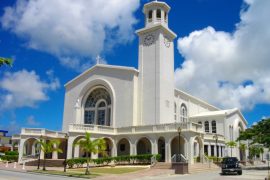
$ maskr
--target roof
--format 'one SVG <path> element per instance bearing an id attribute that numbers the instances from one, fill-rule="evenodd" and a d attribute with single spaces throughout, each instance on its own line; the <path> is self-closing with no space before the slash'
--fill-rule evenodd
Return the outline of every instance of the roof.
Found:
<path id="1" fill-rule="evenodd" d="M 157 1 L 153 1 L 148 3 L 147 2 L 144 6 L 143 11 L 145 13 L 147 8 L 150 8 L 152 6 L 159 6 L 164 8 L 165 10 L 165 11 L 169 12 L 170 10 L 170 6 L 165 2 Z"/>
<path id="2" fill-rule="evenodd" d="M 177 92 L 182 94 L 182 95 L 186 96 L 191 99 L 198 102 L 202 103 L 202 104 L 207 106 L 213 109 L 214 110 L 220 110 L 220 109 L 214 106 L 199 98 L 191 95 L 186 92 L 183 91 L 175 88 L 175 92 L 176 90 Z"/>
<path id="3" fill-rule="evenodd" d="M 202 112 L 198 114 L 190 116 L 190 118 L 208 117 L 215 116 L 224 116 L 226 117 L 236 113 L 240 116 L 246 125 L 248 124 L 246 120 L 239 109 L 238 108 L 234 108 L 232 109 L 222 110 L 216 111 L 212 111 Z"/>
<path id="4" fill-rule="evenodd" d="M 106 68 L 110 69 L 121 70 L 133 72 L 133 73 L 138 74 L 139 72 L 136 68 L 132 67 L 122 66 L 111 65 L 103 64 L 97 64 L 92 67 L 88 69 L 68 82 L 64 85 L 66 87 L 67 86 L 78 79 L 86 74 L 91 72 L 98 68 Z"/>
<path id="5" fill-rule="evenodd" d="M 169 35 L 171 39 L 172 38 L 173 39 L 177 37 L 177 35 L 172 31 L 168 28 L 163 25 L 164 24 L 159 23 L 157 24 L 155 24 L 149 27 L 145 27 L 136 31 L 137 34 L 140 35 L 145 33 L 152 32 L 154 30 L 161 29 Z"/>

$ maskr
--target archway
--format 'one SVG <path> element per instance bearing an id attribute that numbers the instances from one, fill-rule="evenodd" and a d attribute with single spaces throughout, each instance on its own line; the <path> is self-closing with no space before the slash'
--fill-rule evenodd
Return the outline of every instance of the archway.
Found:
<path id="1" fill-rule="evenodd" d="M 143 138 L 141 138 L 137 143 L 137 153 L 138 155 L 143 154 L 151 154 L 151 144 L 150 140 L 145 137 Z"/>
<path id="2" fill-rule="evenodd" d="M 244 149 L 245 145 L 241 144 L 241 140 L 238 145 L 239 149 L 239 155 L 240 161 L 245 161 L 246 160 L 246 156 L 245 147 Z M 241 132 L 244 131 L 244 128 L 242 123 L 240 121 L 238 124 L 238 137 L 239 137 Z"/>
<path id="3" fill-rule="evenodd" d="M 185 147 L 185 143 L 186 143 L 184 138 L 181 135 L 180 140 L 180 152 L 179 149 L 179 137 L 177 136 L 173 138 L 171 142 L 171 156 L 173 156 L 179 154 L 183 154 L 181 155 L 186 156 Z"/>
<path id="4" fill-rule="evenodd" d="M 26 140 L 23 145 L 23 156 L 37 156 L 39 152 L 39 146 L 40 146 L 37 142 L 39 141 L 35 138 L 30 138 Z"/>
<path id="5" fill-rule="evenodd" d="M 130 155 L 130 145 L 129 141 L 125 138 L 124 138 L 120 140 L 117 145 L 117 156 L 128 155 Z"/>
<path id="6" fill-rule="evenodd" d="M 161 160 L 161 162 L 165 162 L 165 141 L 164 137 L 160 137 L 158 140 L 158 154 L 162 155 L 161 156 L 160 162 Z"/>
<path id="7" fill-rule="evenodd" d="M 66 155 L 67 152 L 66 151 L 67 141 L 65 139 L 61 139 L 60 142 L 62 143 L 60 143 L 58 148 L 62 150 L 62 153 L 58 152 L 58 159 L 65 159 L 67 154 Z"/>
<path id="8" fill-rule="evenodd" d="M 72 153 L 72 157 L 75 158 L 86 157 L 86 153 L 83 148 L 79 147 L 81 146 L 77 144 L 84 136 L 80 136 L 76 138 L 73 143 L 72 148 L 73 148 Z M 91 157 L 91 154 L 90 155 Z"/>
<path id="9" fill-rule="evenodd" d="M 114 154 L 112 152 L 113 148 L 113 144 L 112 140 L 108 138 L 104 138 L 104 139 L 106 143 L 105 157 L 106 156 L 112 157 L 111 156 Z M 99 154 L 99 157 L 103 157 L 105 155 Z"/>

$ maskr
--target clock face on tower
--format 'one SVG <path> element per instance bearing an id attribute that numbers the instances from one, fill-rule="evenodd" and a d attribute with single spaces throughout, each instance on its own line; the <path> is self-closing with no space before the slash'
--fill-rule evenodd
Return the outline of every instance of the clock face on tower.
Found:
<path id="1" fill-rule="evenodd" d="M 153 44 L 155 40 L 155 36 L 153 34 L 149 34 L 145 36 L 144 41 L 144 45 L 149 46 Z"/>

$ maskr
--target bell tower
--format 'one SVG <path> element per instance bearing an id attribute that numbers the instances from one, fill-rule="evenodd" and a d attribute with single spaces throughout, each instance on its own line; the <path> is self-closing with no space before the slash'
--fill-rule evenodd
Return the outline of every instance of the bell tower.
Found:
<path id="1" fill-rule="evenodd" d="M 153 1 L 144 5 L 143 12 L 145 15 L 145 27 L 136 31 L 136 32 L 139 37 L 139 103 L 139 125 L 150 125 L 168 123 L 174 122 L 174 47 L 173 41 L 176 37 L 175 33 L 168 28 L 168 17 L 170 8 L 166 2 Z"/>

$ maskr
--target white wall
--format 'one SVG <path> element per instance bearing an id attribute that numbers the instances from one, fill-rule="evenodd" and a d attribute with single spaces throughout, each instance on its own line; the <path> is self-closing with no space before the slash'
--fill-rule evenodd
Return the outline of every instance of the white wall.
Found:
<path id="1" fill-rule="evenodd" d="M 68 124 L 73 123 L 84 123 L 83 114 L 83 105 L 82 103 L 85 97 L 85 94 L 94 86 L 102 84 L 108 89 L 110 90 L 113 95 L 112 100 L 113 104 L 112 111 L 113 112 L 111 121 L 113 122 L 112 126 L 118 127 L 127 126 L 131 126 L 135 124 L 136 120 L 137 108 L 137 104 L 136 100 L 137 92 L 137 76 L 135 72 L 128 70 L 122 70 L 110 68 L 100 67 L 95 67 L 93 71 L 87 73 L 70 83 L 66 87 L 65 100 L 64 107 L 63 130 L 65 133 L 68 129 Z M 79 99 L 81 108 L 78 111 L 79 115 L 77 114 L 74 107 L 76 103 L 77 99 Z"/>

